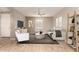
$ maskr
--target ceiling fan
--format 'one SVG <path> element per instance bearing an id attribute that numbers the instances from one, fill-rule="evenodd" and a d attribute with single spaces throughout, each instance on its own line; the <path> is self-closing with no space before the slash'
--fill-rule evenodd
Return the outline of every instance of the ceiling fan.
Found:
<path id="1" fill-rule="evenodd" d="M 46 15 L 45 12 L 44 14 L 42 10 L 38 8 L 38 14 L 39 16 L 43 16 Z"/>

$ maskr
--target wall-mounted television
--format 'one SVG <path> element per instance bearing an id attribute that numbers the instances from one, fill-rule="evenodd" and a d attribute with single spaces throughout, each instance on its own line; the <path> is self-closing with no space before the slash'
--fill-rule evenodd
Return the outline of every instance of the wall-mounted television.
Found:
<path id="1" fill-rule="evenodd" d="M 23 21 L 18 20 L 17 22 L 17 26 L 18 28 L 22 28 L 24 23 Z"/>

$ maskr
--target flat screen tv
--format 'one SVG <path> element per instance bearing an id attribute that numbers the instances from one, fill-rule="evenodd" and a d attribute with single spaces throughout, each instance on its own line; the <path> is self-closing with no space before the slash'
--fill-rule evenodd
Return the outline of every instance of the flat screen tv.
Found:
<path id="1" fill-rule="evenodd" d="M 22 28 L 23 26 L 23 21 L 18 20 L 17 22 L 17 26 L 18 28 Z"/>

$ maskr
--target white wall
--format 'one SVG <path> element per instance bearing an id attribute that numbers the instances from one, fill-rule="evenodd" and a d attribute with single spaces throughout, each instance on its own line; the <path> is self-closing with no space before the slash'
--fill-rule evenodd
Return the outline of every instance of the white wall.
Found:
<path id="1" fill-rule="evenodd" d="M 70 17 L 71 16 L 74 14 L 74 11 L 78 12 L 76 13 L 79 14 L 79 8 L 75 7 L 66 7 L 63 9 L 54 16 L 54 20 L 56 20 L 56 17 L 58 17 L 62 16 L 63 18 L 63 30 L 66 32 L 64 32 L 66 35 L 67 26 L 67 17 L 68 13 Z M 66 36 L 65 34 L 64 37 L 66 40 Z M 54 25 L 55 25 L 55 24 L 54 23 Z"/>
<path id="2" fill-rule="evenodd" d="M 63 29 L 66 29 L 67 25 L 67 17 L 68 13 L 70 17 L 71 16 L 75 14 L 74 13 L 75 10 L 78 15 L 79 13 L 79 8 L 77 7 L 66 7 L 63 9 L 58 13 L 54 16 L 54 20 L 55 20 L 57 16 L 58 17 L 62 16 L 63 18 Z"/>
<path id="3" fill-rule="evenodd" d="M 43 18 L 35 17 L 26 17 L 26 21 L 29 20 L 33 21 L 32 22 L 32 27 L 27 29 L 29 30 L 28 31 L 31 33 L 35 32 L 35 20 L 41 19 L 42 21 L 43 19 L 43 32 L 46 32 L 53 28 L 54 23 L 53 18 L 54 17 L 41 17 Z M 28 25 L 27 24 L 27 26 L 28 26 Z"/>
<path id="4" fill-rule="evenodd" d="M 26 21 L 25 20 L 25 16 L 23 15 L 19 12 L 13 9 L 11 9 L 11 37 L 15 37 L 15 31 L 17 28 L 17 20 L 20 20 L 24 22 L 24 27 L 27 27 L 25 25 Z"/>
<path id="5" fill-rule="evenodd" d="M 5 37 L 6 35 L 10 37 L 15 37 L 15 31 L 17 28 L 17 20 L 20 20 L 24 22 L 24 27 L 27 27 L 25 25 L 26 21 L 25 20 L 25 16 L 19 12 L 15 10 L 12 8 L 8 8 L 8 12 L 7 10 L 3 12 L 4 11 L 0 11 L 0 16 L 1 14 L 0 21 L 0 36 L 1 36 Z M 4 7 L 4 9 L 5 9 L 5 8 Z M 2 19 L 2 20 L 1 21 L 1 19 Z M 4 25 L 1 25 L 2 24 Z"/>

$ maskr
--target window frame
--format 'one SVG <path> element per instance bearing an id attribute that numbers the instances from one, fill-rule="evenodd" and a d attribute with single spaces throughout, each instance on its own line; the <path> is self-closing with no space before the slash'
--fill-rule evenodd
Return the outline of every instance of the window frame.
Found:
<path id="1" fill-rule="evenodd" d="M 61 16 L 59 17 L 57 17 L 56 20 L 56 27 L 61 28 L 62 28 L 63 24 L 63 17 Z"/>

